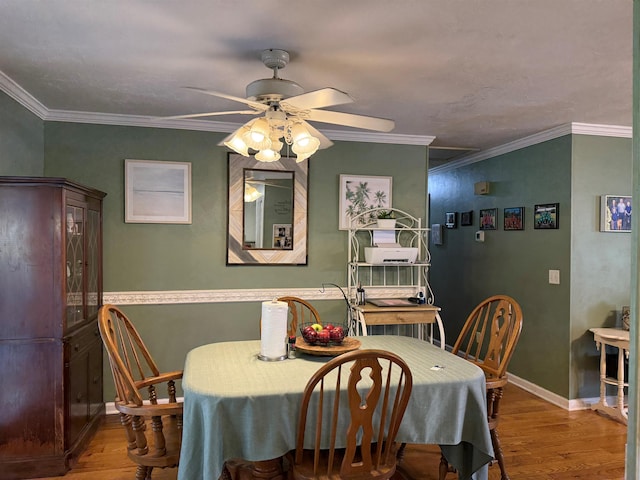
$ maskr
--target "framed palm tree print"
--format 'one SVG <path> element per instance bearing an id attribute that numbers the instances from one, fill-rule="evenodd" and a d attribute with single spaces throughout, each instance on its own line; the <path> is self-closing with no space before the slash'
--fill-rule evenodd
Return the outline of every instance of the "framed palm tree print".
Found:
<path id="1" fill-rule="evenodd" d="M 371 209 L 378 208 L 391 208 L 392 204 L 392 177 L 388 176 L 371 176 L 351 175 L 341 174 L 340 179 L 339 222 L 339 230 L 347 230 L 350 226 L 350 219 L 354 216 Z"/>

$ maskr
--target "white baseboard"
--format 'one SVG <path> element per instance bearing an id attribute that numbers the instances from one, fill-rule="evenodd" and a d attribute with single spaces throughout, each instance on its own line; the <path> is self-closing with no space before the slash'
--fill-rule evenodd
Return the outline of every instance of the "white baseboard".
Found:
<path id="1" fill-rule="evenodd" d="M 570 400 L 547 390 L 533 383 L 509 373 L 509 382 L 528 392 L 533 394 L 546 401 L 569 411 L 585 410 L 591 408 L 591 405 L 595 404 L 600 400 L 597 397 L 589 398 L 574 399 Z M 615 404 L 615 397 L 607 398 L 610 404 Z"/>

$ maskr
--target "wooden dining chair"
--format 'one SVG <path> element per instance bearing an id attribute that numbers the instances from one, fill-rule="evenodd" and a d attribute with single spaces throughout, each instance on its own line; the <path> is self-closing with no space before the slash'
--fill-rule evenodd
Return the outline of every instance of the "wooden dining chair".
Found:
<path id="1" fill-rule="evenodd" d="M 381 480 L 390 478 L 396 470 L 396 436 L 411 394 L 412 386 L 412 374 L 406 363 L 394 353 L 379 350 L 356 350 L 336 357 L 324 365 L 311 377 L 304 390 L 298 422 L 296 449 L 288 455 L 289 465 L 289 478 L 297 480 L 339 479 L 360 480 Z M 305 449 L 305 438 L 314 445 Z"/>
<path id="2" fill-rule="evenodd" d="M 503 394 L 503 389 L 508 380 L 507 373 L 507 367 L 513 354 L 521 333 L 523 318 L 521 307 L 513 298 L 505 295 L 495 295 L 481 302 L 471 313 L 467 319 L 453 347 L 452 352 L 479 366 L 484 372 L 486 377 L 487 415 L 494 454 L 501 471 L 501 480 L 510 480 L 505 468 L 504 456 L 497 431 L 500 404 Z M 439 479 L 443 480 L 446 476 L 447 472 L 452 471 L 445 458 L 441 456 Z"/>
<path id="3" fill-rule="evenodd" d="M 177 401 L 176 394 L 175 381 L 182 378 L 182 371 L 161 373 L 134 326 L 122 311 L 113 305 L 104 305 L 99 312 L 99 327 L 104 346 L 107 352 L 116 389 L 115 408 L 119 411 L 121 423 L 126 433 L 128 456 L 137 465 L 136 480 L 150 480 L 153 468 L 177 467 L 180 453 L 182 426 L 183 404 Z M 159 403 L 157 387 L 165 385 L 169 403 Z"/>
<path id="4" fill-rule="evenodd" d="M 297 331 L 298 325 L 320 323 L 320 316 L 316 309 L 308 302 L 300 298 L 291 296 L 286 296 L 276 299 L 279 301 L 287 303 L 289 307 L 288 330 L 287 329 L 288 336 L 299 336 Z"/>

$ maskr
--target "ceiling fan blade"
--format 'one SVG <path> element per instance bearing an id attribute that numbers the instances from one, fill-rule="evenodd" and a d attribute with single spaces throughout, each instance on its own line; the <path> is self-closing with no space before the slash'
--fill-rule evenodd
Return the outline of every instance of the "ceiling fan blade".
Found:
<path id="1" fill-rule="evenodd" d="M 302 110 L 320 108 L 354 102 L 353 98 L 345 92 L 332 88 L 324 88 L 322 89 L 313 91 L 285 99 L 279 103 L 286 109 L 289 105 L 295 109 Z"/>
<path id="2" fill-rule="evenodd" d="M 205 113 L 179 115 L 166 117 L 162 117 L 162 119 L 168 119 L 166 120 L 175 119 L 181 119 L 198 118 L 212 116 L 217 116 L 237 114 L 246 114 L 253 115 L 261 113 L 255 110 L 241 110 L 237 111 L 212 112 Z"/>
<path id="3" fill-rule="evenodd" d="M 331 147 L 334 143 L 319 131 L 307 122 L 301 120 L 301 122 L 309 132 L 312 135 L 317 138 L 320 142 L 319 149 L 325 149 Z"/>
<path id="4" fill-rule="evenodd" d="M 353 127 L 384 132 L 390 132 L 395 126 L 395 122 L 392 120 L 381 118 L 338 112 L 323 110 L 310 110 L 307 120 Z"/>
<path id="5" fill-rule="evenodd" d="M 196 91 L 210 95 L 231 100 L 246 104 L 259 111 L 265 111 L 269 109 L 269 106 L 262 103 L 253 101 L 243 98 L 234 96 L 211 90 L 208 90 L 196 87 L 184 87 L 184 88 Z"/>

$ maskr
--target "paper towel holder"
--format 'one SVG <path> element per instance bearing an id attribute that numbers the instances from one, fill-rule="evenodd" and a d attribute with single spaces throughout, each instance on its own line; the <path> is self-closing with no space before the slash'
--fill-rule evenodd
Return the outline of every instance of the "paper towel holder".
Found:
<path id="1" fill-rule="evenodd" d="M 286 333 L 287 316 L 289 311 L 287 303 L 280 302 L 275 298 L 270 301 L 262 302 L 261 330 L 261 347 L 260 352 L 256 355 L 259 360 L 270 362 L 282 361 L 288 358 L 287 352 Z M 265 345 L 264 341 L 265 329 L 270 328 L 262 323 L 265 321 L 265 315 L 268 313 L 265 307 L 275 306 L 286 307 L 285 317 L 280 319 L 284 321 L 283 328 L 282 345 L 283 349 L 281 353 L 273 351 L 274 344 L 269 344 Z M 271 334 L 275 333 L 276 337 L 269 337 L 270 341 L 276 340 L 275 346 L 277 347 L 277 343 L 278 333 L 269 331 Z"/>

